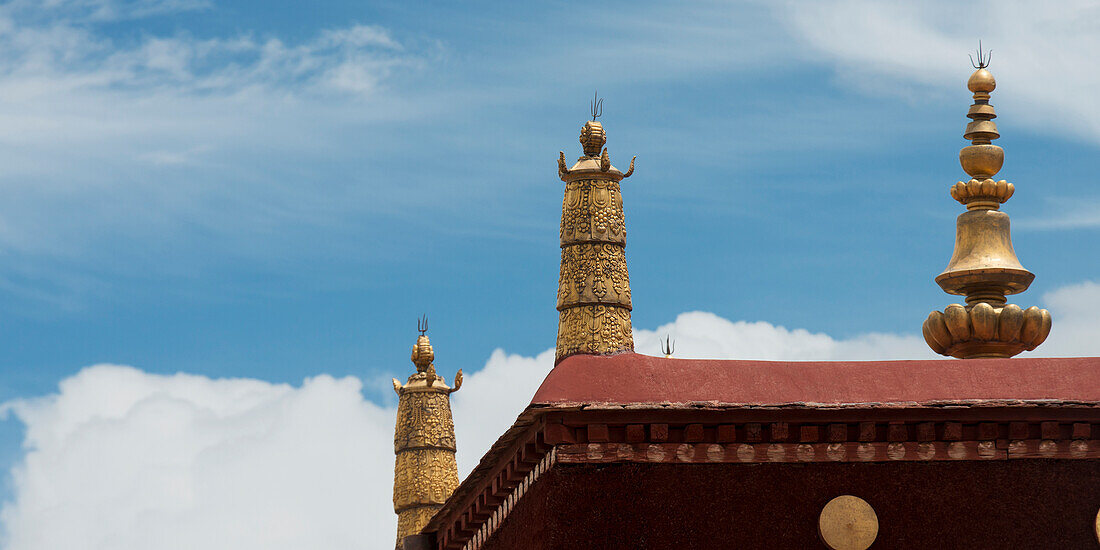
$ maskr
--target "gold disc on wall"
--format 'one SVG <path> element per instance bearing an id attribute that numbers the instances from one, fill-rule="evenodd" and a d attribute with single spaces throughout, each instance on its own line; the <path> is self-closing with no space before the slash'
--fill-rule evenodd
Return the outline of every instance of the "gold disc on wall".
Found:
<path id="1" fill-rule="evenodd" d="M 867 550 L 875 540 L 878 532 L 878 519 L 873 508 L 865 500 L 849 495 L 842 495 L 831 500 L 822 510 L 819 517 L 819 532 L 822 539 L 831 550 Z"/>
<path id="2" fill-rule="evenodd" d="M 1098 540 L 1099 543 L 1100 541 L 1100 510 L 1098 510 L 1095 522 L 1094 530 Z"/>

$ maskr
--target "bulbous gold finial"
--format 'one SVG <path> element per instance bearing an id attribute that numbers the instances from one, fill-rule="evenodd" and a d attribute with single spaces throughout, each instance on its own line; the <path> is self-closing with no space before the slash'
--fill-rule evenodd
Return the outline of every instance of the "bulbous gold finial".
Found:
<path id="1" fill-rule="evenodd" d="M 606 142 L 606 136 L 601 123 L 596 121 L 588 121 L 582 128 L 579 138 L 585 157 L 598 157 Z"/>
<path id="2" fill-rule="evenodd" d="M 968 88 L 971 92 L 978 93 L 978 92 L 989 93 L 995 90 L 996 86 L 996 81 L 992 74 L 983 66 L 975 71 L 968 80 Z"/>
<path id="3" fill-rule="evenodd" d="M 995 181 L 991 178 L 1001 170 L 1004 158 L 1004 149 L 990 142 L 1000 137 L 995 124 L 996 113 L 989 101 L 997 82 L 988 70 L 989 58 L 979 47 L 975 70 L 968 81 L 968 88 L 973 94 L 974 102 L 967 115 L 971 120 L 963 134 L 972 144 L 960 150 L 960 165 L 973 178 L 966 182 L 958 182 L 951 189 L 951 196 L 968 208 L 958 218 L 954 252 L 947 268 L 935 280 L 946 293 L 966 296 L 966 305 L 952 304 L 943 311 L 932 311 L 922 327 L 927 344 L 937 353 L 961 358 L 984 357 L 1010 357 L 1026 350 L 1033 350 L 1046 339 L 1051 327 L 1051 316 L 1046 310 L 1034 307 L 1024 310 L 1013 304 L 1007 304 L 1006 296 L 1026 291 L 1035 276 L 1023 268 L 1016 256 L 1011 242 L 1009 216 L 998 208 L 1014 194 L 1014 185 L 1004 180 Z"/>

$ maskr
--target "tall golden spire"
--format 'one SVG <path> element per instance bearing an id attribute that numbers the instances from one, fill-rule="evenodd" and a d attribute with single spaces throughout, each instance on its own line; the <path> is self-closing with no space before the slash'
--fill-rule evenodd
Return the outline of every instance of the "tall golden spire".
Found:
<path id="1" fill-rule="evenodd" d="M 993 176 L 1002 168 L 1004 149 L 990 142 L 1000 137 L 993 119 L 997 116 L 989 100 L 997 82 L 987 69 L 988 61 L 979 48 L 976 70 L 967 82 L 975 100 L 967 115 L 971 120 L 963 134 L 972 144 L 961 149 L 959 157 L 963 169 L 973 179 L 955 184 L 951 189 L 951 196 L 967 207 L 967 211 L 958 216 L 954 253 L 946 269 L 934 279 L 946 293 L 965 296 L 966 305 L 952 304 L 944 310 L 930 313 L 923 326 L 924 339 L 935 352 L 960 358 L 995 357 L 1011 357 L 1025 350 L 1033 350 L 1045 340 L 1051 328 L 1050 312 L 1033 306 L 1025 310 L 1014 304 L 1007 304 L 1006 296 L 1026 291 L 1035 276 L 1023 268 L 1016 256 L 1011 241 L 1009 216 L 998 208 L 1013 195 L 1014 185 L 1004 180 L 994 181 Z"/>
<path id="2" fill-rule="evenodd" d="M 393 378 L 393 386 L 399 397 L 394 445 L 396 455 L 393 499 L 395 512 L 398 516 L 397 548 L 401 548 L 403 537 L 419 533 L 459 484 L 455 455 L 456 449 L 454 428 L 450 406 L 449 395 L 459 389 L 462 383 L 462 370 L 457 371 L 454 388 L 447 387 L 443 378 L 437 375 L 433 364 L 434 353 L 426 333 L 428 321 L 424 317 L 423 324 L 418 323 L 419 334 L 411 356 L 417 372 L 409 377 L 405 385 Z"/>
<path id="3" fill-rule="evenodd" d="M 562 251 L 557 305 L 559 320 L 556 353 L 557 362 L 573 354 L 605 355 L 633 350 L 629 277 L 625 255 L 626 230 L 619 182 L 633 173 L 634 158 L 625 174 L 611 164 L 602 123 L 595 121 L 602 112 L 602 100 L 593 100 L 592 119 L 584 124 L 580 136 L 583 154 L 572 167 L 567 167 L 564 152 L 559 154 L 559 176 L 566 183 L 562 211 L 560 242 Z"/>

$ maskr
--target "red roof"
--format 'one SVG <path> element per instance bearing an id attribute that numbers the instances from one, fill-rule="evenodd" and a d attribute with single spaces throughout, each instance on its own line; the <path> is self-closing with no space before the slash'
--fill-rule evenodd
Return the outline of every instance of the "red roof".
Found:
<path id="1" fill-rule="evenodd" d="M 1100 427 L 1100 371 L 1100 358 L 1036 358 L 893 361 L 802 362 L 675 359 L 625 353 L 612 356 L 573 355 L 554 366 L 527 408 L 489 450 L 423 531 L 437 537 L 439 548 L 459 548 L 487 524 L 486 519 L 530 472 L 543 472 L 549 449 L 561 447 L 561 456 L 576 461 L 614 459 L 621 448 L 631 448 L 630 433 L 641 436 L 647 447 L 674 447 L 659 454 L 673 463 L 685 461 L 680 455 L 682 444 L 693 438 L 721 439 L 720 429 L 725 425 L 727 439 L 753 449 L 753 460 L 772 461 L 771 448 L 784 446 L 783 460 L 798 462 L 798 448 L 828 446 L 821 429 L 840 426 L 839 441 L 875 448 L 874 460 L 892 461 L 888 446 L 930 444 L 943 460 L 984 460 L 979 443 L 986 442 L 993 458 L 1008 459 L 1007 450 L 992 444 L 1003 439 L 1020 445 L 1013 453 L 1022 457 L 1095 458 L 1092 442 Z M 611 456 L 596 448 L 596 458 L 588 458 L 590 443 L 605 441 L 617 450 Z M 738 455 L 729 459 L 728 445 L 716 445 L 730 462 L 744 462 Z M 963 455 L 951 455 L 948 446 L 961 448 Z M 702 461 L 711 461 L 710 451 L 704 449 Z M 649 430 L 627 431 L 648 424 Z M 753 445 L 767 447 L 759 454 Z M 756 431 L 749 445 L 751 425 Z"/>
<path id="2" fill-rule="evenodd" d="M 671 359 L 628 353 L 611 356 L 572 356 L 559 363 L 543 382 L 530 403 L 534 406 L 561 406 L 571 404 L 701 404 L 725 406 L 825 405 L 830 406 L 869 404 L 907 406 L 945 403 L 1033 402 L 1044 401 L 1100 403 L 1100 358 L 1051 358 L 830 362 L 792 362 L 728 360 Z"/>

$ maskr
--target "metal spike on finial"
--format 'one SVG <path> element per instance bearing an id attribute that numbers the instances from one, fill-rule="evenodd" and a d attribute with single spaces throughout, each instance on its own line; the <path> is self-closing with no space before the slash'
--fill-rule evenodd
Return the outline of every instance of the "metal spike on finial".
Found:
<path id="1" fill-rule="evenodd" d="M 418 324 L 418 330 L 421 335 L 425 335 L 428 328 L 427 320 L 427 316 L 426 314 L 417 320 Z"/>
<path id="2" fill-rule="evenodd" d="M 669 335 L 666 335 L 666 339 L 661 345 L 662 352 L 666 358 L 671 358 L 674 352 L 675 346 L 674 341 L 671 341 Z"/>
<path id="3" fill-rule="evenodd" d="M 602 116 L 602 105 L 603 99 L 598 97 L 598 90 L 596 90 L 591 105 L 591 112 L 592 120 L 595 121 L 600 116 Z"/>
<path id="4" fill-rule="evenodd" d="M 983 54 L 981 40 L 979 40 L 979 47 L 977 51 L 978 59 L 977 63 L 975 63 L 973 56 L 969 55 L 972 65 L 976 69 L 983 69 L 988 67 L 990 63 L 992 50 L 990 50 Z"/>

